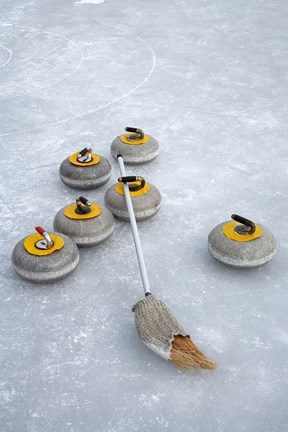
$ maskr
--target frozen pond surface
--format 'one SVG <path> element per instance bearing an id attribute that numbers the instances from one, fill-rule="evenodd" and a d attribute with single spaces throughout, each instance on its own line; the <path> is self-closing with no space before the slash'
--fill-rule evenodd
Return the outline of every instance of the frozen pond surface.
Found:
<path id="1" fill-rule="evenodd" d="M 281 0 L 226 1 L 222 0 L 153 0 L 74 1 L 70 0 L 0 0 L 0 29 L 1 249 L 1 310 L 0 429 L 4 432 L 152 432 L 156 431 L 179 432 L 283 432 L 288 428 L 287 399 L 288 376 L 287 279 L 288 240 L 287 175 L 288 171 L 287 126 L 288 104 L 288 3 Z M 158 215 L 139 226 L 152 292 L 167 304 L 198 346 L 220 365 L 215 372 L 199 371 L 185 372 L 166 362 L 144 346 L 137 336 L 131 307 L 143 294 L 130 227 L 118 220 L 113 236 L 102 246 L 80 251 L 80 264 L 70 277 L 50 286 L 36 286 L 20 280 L 12 269 L 10 257 L 14 245 L 41 224 L 50 232 L 54 216 L 60 208 L 74 201 L 79 193 L 64 186 L 58 177 L 58 168 L 64 158 L 89 144 L 112 163 L 113 173 L 109 184 L 84 194 L 103 205 L 105 192 L 119 177 L 117 163 L 110 157 L 110 143 L 126 126 L 140 127 L 160 142 L 160 156 L 148 165 L 127 168 L 127 173 L 142 175 L 160 189 L 164 201 Z M 233 212 L 268 226 L 277 239 L 278 249 L 272 262 L 250 271 L 229 268 L 214 260 L 207 250 L 207 236 L 214 226 L 228 219 Z"/>

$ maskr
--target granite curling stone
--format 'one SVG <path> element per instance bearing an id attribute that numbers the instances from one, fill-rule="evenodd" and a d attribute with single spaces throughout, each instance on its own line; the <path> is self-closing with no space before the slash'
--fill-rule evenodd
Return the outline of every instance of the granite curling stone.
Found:
<path id="1" fill-rule="evenodd" d="M 114 230 L 114 218 L 111 212 L 104 207 L 94 203 L 91 203 L 87 198 L 80 196 L 75 203 L 65 207 L 59 210 L 54 219 L 53 225 L 55 230 L 65 234 L 73 239 L 79 247 L 87 247 L 99 245 L 109 238 L 112 234 Z"/>
<path id="2" fill-rule="evenodd" d="M 61 179 L 63 183 L 72 188 L 82 190 L 94 189 L 99 187 L 108 182 L 111 176 L 111 166 L 107 159 L 103 157 L 93 153 L 90 147 L 87 147 L 80 151 L 73 154 L 62 162 L 60 166 L 59 173 Z"/>
<path id="3" fill-rule="evenodd" d="M 111 186 L 107 191 L 105 195 L 105 204 L 115 217 L 124 221 L 129 222 L 129 216 L 124 193 L 123 182 L 129 183 L 129 189 L 136 220 L 139 221 L 143 221 L 152 217 L 159 211 L 161 204 L 161 195 L 158 189 L 154 185 L 146 183 L 143 177 L 133 176 L 118 178 L 118 183 Z"/>
<path id="4" fill-rule="evenodd" d="M 45 283 L 54 282 L 63 278 L 70 274 L 75 268 L 79 261 L 79 252 L 75 242 L 67 236 L 60 234 L 56 232 L 49 235 L 42 227 L 36 227 L 37 234 L 32 234 L 17 243 L 12 253 L 12 260 L 13 266 L 17 274 L 23 278 L 32 282 L 39 283 Z"/>
<path id="5" fill-rule="evenodd" d="M 218 260 L 228 265 L 241 268 L 247 268 L 256 267 L 264 264 L 272 259 L 276 251 L 276 241 L 272 234 L 268 229 L 261 225 L 257 225 L 253 222 L 240 216 L 232 214 L 233 221 L 227 221 L 216 226 L 210 233 L 208 237 L 208 248 L 211 254 Z"/>
<path id="6" fill-rule="evenodd" d="M 126 127 L 125 129 L 129 134 L 124 134 L 114 139 L 111 145 L 111 154 L 116 160 L 118 154 L 122 154 L 126 164 L 143 164 L 151 161 L 157 157 L 159 153 L 159 144 L 155 138 L 146 134 L 140 129 L 136 128 Z"/>

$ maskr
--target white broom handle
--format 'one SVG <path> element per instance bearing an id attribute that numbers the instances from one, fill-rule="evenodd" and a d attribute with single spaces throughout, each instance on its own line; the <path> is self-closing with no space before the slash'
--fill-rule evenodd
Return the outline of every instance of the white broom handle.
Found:
<path id="1" fill-rule="evenodd" d="M 144 289 L 145 295 L 150 294 L 150 287 L 147 273 L 143 255 L 137 226 L 133 207 L 130 194 L 129 187 L 127 183 L 123 183 L 124 192 L 130 221 L 136 250 L 140 271 Z M 117 159 L 120 171 L 122 177 L 126 176 L 124 163 L 122 155 L 117 155 Z"/>

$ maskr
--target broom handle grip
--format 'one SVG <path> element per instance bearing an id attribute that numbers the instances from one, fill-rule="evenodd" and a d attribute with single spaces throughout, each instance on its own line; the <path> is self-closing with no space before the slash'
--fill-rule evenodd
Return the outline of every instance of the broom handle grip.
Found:
<path id="1" fill-rule="evenodd" d="M 131 226 L 137 255 L 138 262 L 144 289 L 145 295 L 150 295 L 150 286 L 147 273 L 143 254 L 141 245 L 137 226 L 133 207 L 129 190 L 129 187 L 127 183 L 123 183 L 124 192 Z M 126 176 L 124 163 L 122 155 L 117 155 L 117 159 L 120 171 L 122 177 Z"/>

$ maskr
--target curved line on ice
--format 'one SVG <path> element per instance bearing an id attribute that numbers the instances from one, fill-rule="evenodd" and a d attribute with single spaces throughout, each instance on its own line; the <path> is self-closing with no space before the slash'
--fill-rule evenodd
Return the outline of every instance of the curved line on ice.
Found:
<path id="1" fill-rule="evenodd" d="M 7 97 L 1 98 L 0 99 L 1 100 L 6 100 L 17 97 L 25 95 L 45 89 L 50 87 L 54 85 L 67 79 L 79 69 L 83 61 L 84 56 L 81 48 L 77 43 L 70 39 L 54 32 L 51 32 L 35 28 L 16 25 L 10 24 L 0 24 L 1 27 L 11 27 L 20 28 L 41 33 L 43 33 L 61 38 L 71 43 L 77 48 L 80 53 L 81 57 L 79 62 L 75 68 L 69 73 L 65 75 L 62 78 L 55 81 L 47 85 L 40 87 L 38 87 L 29 91 L 25 92 L 21 92 Z"/>
<path id="2" fill-rule="evenodd" d="M 107 27 L 110 27 L 123 32 L 139 40 L 143 44 L 147 47 L 151 54 L 152 54 L 153 62 L 152 66 L 149 72 L 143 80 L 133 88 L 127 92 L 123 94 L 112 99 L 111 101 L 99 106 L 98 107 L 87 111 L 81 114 L 79 114 L 57 121 L 45 124 L 40 126 L 19 131 L 11 132 L 0 135 L 0 137 L 8 136 L 33 131 L 52 126 L 54 126 L 73 120 L 78 119 L 90 114 L 94 113 L 111 105 L 127 97 L 136 91 L 141 87 L 148 81 L 152 74 L 155 68 L 156 64 L 156 57 L 154 52 L 152 48 L 145 40 L 138 36 L 128 31 L 128 30 L 113 26 L 108 24 L 104 24 L 100 22 L 96 21 L 97 23 Z"/>
<path id="3" fill-rule="evenodd" d="M 0 68 L 4 67 L 6 65 L 10 62 L 11 59 L 13 54 L 12 50 L 8 49 L 6 46 L 2 45 L 0 45 L 0 47 L 4 48 L 4 50 L 5 50 L 9 53 L 9 57 L 7 61 L 4 63 L 0 65 Z"/>

